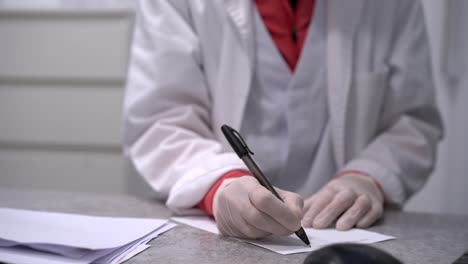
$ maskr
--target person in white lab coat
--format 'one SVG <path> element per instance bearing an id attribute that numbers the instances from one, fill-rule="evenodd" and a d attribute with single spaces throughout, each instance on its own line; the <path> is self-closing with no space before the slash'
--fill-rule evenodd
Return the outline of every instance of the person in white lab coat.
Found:
<path id="1" fill-rule="evenodd" d="M 221 232 L 231 236 L 257 238 L 273 234 L 285 235 L 297 230 L 301 224 L 307 227 L 324 228 L 334 224 L 339 229 L 370 226 L 382 216 L 384 204 L 400 206 L 415 192 L 422 187 L 434 164 L 437 143 L 441 136 L 442 126 L 435 103 L 428 46 L 421 4 L 417 1 L 315 0 L 312 7 L 303 1 L 202 0 L 160 0 L 156 1 L 141 1 L 134 35 L 124 108 L 124 151 L 140 173 L 171 210 L 177 213 L 192 213 L 201 209 L 213 215 Z M 252 177 L 221 134 L 220 126 L 226 123 L 240 132 L 255 153 L 254 157 L 285 201 L 281 203 Z M 290 32 L 292 41 L 301 43 L 295 58 L 291 60 L 279 44 L 282 40 L 276 35 L 268 12 L 277 12 L 267 6 L 286 2 L 288 15 L 302 12 L 306 6 L 314 11 L 309 23 L 295 24 Z"/>

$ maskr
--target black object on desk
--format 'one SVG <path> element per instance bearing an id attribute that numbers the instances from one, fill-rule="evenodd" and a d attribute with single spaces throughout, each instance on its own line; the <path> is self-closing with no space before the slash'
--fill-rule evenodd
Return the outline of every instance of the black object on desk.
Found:
<path id="1" fill-rule="evenodd" d="M 456 260 L 453 264 L 468 264 L 468 251 L 464 253 L 461 257 Z"/>
<path id="2" fill-rule="evenodd" d="M 243 161 L 254 176 L 260 183 L 263 186 L 271 192 L 280 200 L 284 202 L 271 184 L 264 175 L 260 169 L 254 161 L 249 154 L 254 154 L 248 147 L 239 132 L 230 127 L 224 124 L 221 128 L 222 131 L 227 140 L 236 153 Z M 310 246 L 310 243 L 306 233 L 302 227 L 294 233 L 307 245 Z"/>

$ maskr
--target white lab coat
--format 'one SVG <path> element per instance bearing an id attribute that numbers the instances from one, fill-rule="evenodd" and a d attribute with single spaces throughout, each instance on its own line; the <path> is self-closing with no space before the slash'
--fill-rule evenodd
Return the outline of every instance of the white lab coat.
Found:
<path id="1" fill-rule="evenodd" d="M 221 124 L 228 124 L 236 129 L 240 128 L 252 79 L 254 54 L 252 29 L 254 0 L 158 0 L 141 2 L 134 35 L 124 109 L 124 151 L 140 173 L 162 199 L 167 199 L 168 208 L 180 213 L 196 205 L 215 181 L 227 171 L 245 167 L 226 142 L 220 130 Z M 327 78 L 328 102 L 336 162 L 339 168 L 365 171 L 379 181 L 384 189 L 387 202 L 400 205 L 413 193 L 421 187 L 433 167 L 437 142 L 441 135 L 441 122 L 435 105 L 428 47 L 422 11 L 419 2 L 403 0 L 381 1 L 355 0 L 351 1 L 327 0 Z"/>

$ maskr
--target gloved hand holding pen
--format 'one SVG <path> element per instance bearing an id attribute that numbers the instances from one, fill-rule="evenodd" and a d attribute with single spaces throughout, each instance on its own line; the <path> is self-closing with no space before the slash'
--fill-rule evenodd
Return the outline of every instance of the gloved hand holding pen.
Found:
<path id="1" fill-rule="evenodd" d="M 268 190 L 264 187 L 252 176 L 245 176 L 238 178 L 226 179 L 217 190 L 213 202 L 213 213 L 219 230 L 225 235 L 237 237 L 254 239 L 268 236 L 272 234 L 281 235 L 288 235 L 293 233 L 301 227 L 301 223 L 303 206 L 303 199 L 297 194 L 276 188 L 278 193 L 284 201 L 284 203 L 277 198 Z"/>

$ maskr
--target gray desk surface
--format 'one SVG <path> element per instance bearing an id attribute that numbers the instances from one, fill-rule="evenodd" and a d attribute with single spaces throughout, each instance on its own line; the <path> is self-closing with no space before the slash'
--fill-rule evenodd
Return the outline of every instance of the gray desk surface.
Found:
<path id="1" fill-rule="evenodd" d="M 468 216 L 452 216 L 430 214 L 410 213 L 392 211 L 387 213 L 382 221 L 370 230 L 397 237 L 397 240 L 382 242 L 374 245 L 393 254 L 405 263 L 432 263 L 436 264 L 451 263 L 468 250 Z M 175 228 L 159 237 L 151 242 L 152 247 L 129 261 L 127 263 L 265 263 L 302 263 L 308 253 L 283 256 L 258 247 L 209 233 L 180 224 Z M 146 200 L 128 196 L 109 196 L 80 193 L 51 192 L 45 191 L 0 189 L 0 207 L 6 207 L 74 213 L 108 216 L 149 217 L 168 218 L 171 214 L 165 207 L 156 201 Z"/>

